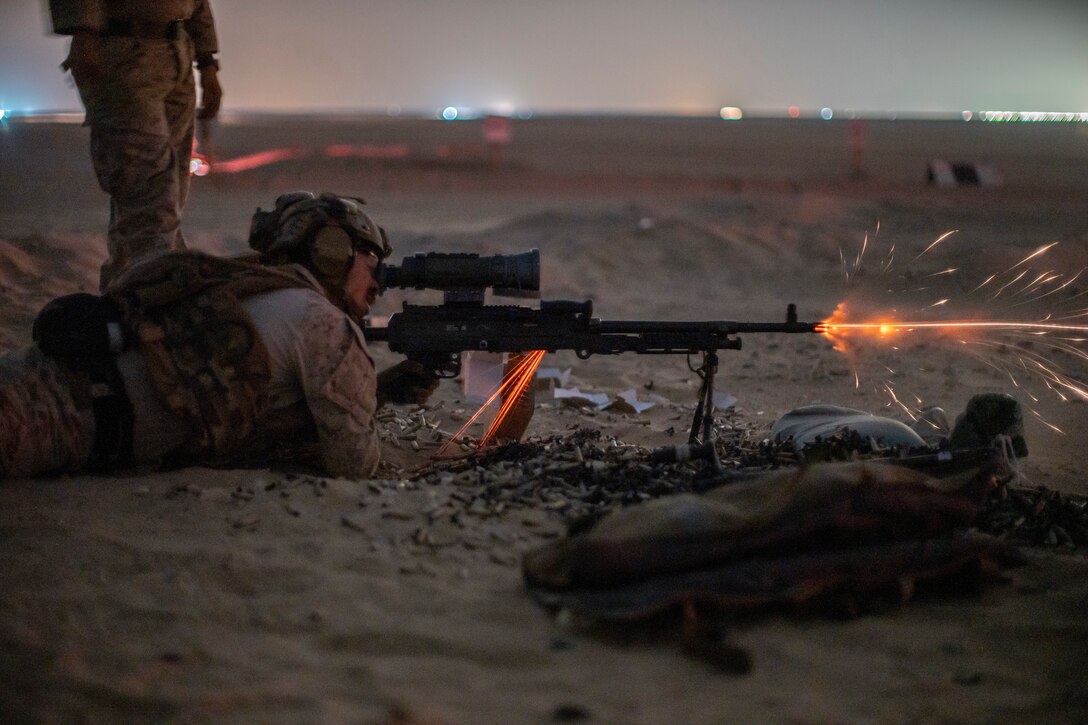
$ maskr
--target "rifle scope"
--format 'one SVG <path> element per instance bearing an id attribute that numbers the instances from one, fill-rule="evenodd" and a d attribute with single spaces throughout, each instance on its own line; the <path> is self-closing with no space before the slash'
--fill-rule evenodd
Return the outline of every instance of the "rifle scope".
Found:
<path id="1" fill-rule="evenodd" d="M 384 265 L 378 280 L 383 289 L 394 288 L 431 289 L 449 291 L 493 289 L 494 294 L 515 297 L 539 297 L 540 251 L 535 248 L 519 254 L 485 256 L 469 253 L 422 253 L 403 258 L 401 266 Z"/>

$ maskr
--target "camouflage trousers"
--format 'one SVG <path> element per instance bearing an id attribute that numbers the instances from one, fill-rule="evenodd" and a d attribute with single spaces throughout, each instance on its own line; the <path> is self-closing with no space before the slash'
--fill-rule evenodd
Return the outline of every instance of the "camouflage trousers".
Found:
<path id="1" fill-rule="evenodd" d="M 192 42 L 187 36 L 175 41 L 112 37 L 100 38 L 104 71 L 96 80 L 77 85 L 86 110 L 85 125 L 90 127 L 91 158 L 100 187 L 110 196 L 110 220 L 108 234 L 108 257 L 101 270 L 100 286 L 104 290 L 112 278 L 130 263 L 147 255 L 185 247 L 179 224 L 189 189 L 189 168 L 193 146 L 196 100 Z"/>
<path id="2" fill-rule="evenodd" d="M 71 376 L 56 360 L 46 356 L 35 346 L 24 350 L 0 355 L 0 479 L 28 477 L 46 474 L 81 470 L 89 460 L 94 439 L 94 421 L 89 402 L 79 406 L 72 393 Z"/>

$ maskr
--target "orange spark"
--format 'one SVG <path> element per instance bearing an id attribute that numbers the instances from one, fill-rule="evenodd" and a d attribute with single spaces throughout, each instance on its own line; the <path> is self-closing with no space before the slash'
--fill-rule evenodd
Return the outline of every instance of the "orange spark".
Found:
<path id="1" fill-rule="evenodd" d="M 1006 289 L 1012 285 L 1017 282 L 1027 274 L 1028 270 L 1025 269 L 1016 277 L 1005 284 L 996 291 L 990 298 L 991 300 L 995 299 L 1003 293 Z"/>
<path id="2" fill-rule="evenodd" d="M 1033 293 L 1043 286 L 1063 276 L 1050 270 L 1039 275 L 1029 284 L 1015 295 L 1019 296 Z"/>
<path id="3" fill-rule="evenodd" d="M 857 274 L 861 266 L 861 264 L 868 246 L 868 235 L 867 232 L 864 238 L 862 246 L 856 258 L 854 266 L 854 273 Z"/>
<path id="4" fill-rule="evenodd" d="M 836 320 L 834 315 L 820 325 L 819 331 L 830 337 L 856 332 L 878 334 L 882 336 L 894 333 L 907 332 L 919 329 L 954 330 L 986 329 L 1010 332 L 1021 332 L 1035 334 L 1058 331 L 1063 332 L 1088 332 L 1088 325 L 1068 325 L 1055 323 L 991 320 L 975 321 L 916 321 L 898 322 L 894 321 L 850 323 Z"/>
<path id="5" fill-rule="evenodd" d="M 1050 336 L 1051 333 L 1076 333 L 1082 335 L 1088 331 L 1088 325 L 1073 325 L 1048 321 L 1032 322 L 1009 320 L 898 321 L 892 320 L 857 322 L 846 322 L 845 304 L 840 304 L 833 315 L 816 329 L 834 342 L 836 351 L 847 352 L 846 337 L 853 335 L 865 335 L 887 339 L 899 333 L 920 333 L 925 331 L 966 333 L 977 330 L 1009 335 L 1021 335 L 1040 339 L 1038 343 L 1050 350 L 1066 353 L 1083 360 L 1088 358 L 1088 353 L 1076 346 L 1077 337 Z M 1088 386 L 1064 372 L 1043 354 L 1028 349 L 1016 351 L 1017 360 L 1023 369 L 1037 378 L 1064 402 L 1074 398 L 1088 402 Z M 1008 349 L 1005 344 L 995 340 L 959 339 L 964 346 L 977 345 L 1003 350 Z M 977 357 L 989 366 L 1006 374 L 1016 387 L 1020 387 L 1011 371 L 984 358 Z M 907 409 L 886 382 L 884 389 L 894 404 Z"/>
<path id="6" fill-rule="evenodd" d="M 980 284 L 969 292 L 968 294 L 972 294 L 988 284 L 995 279 L 998 275 L 996 273 L 991 275 L 985 280 Z"/>
<path id="7" fill-rule="evenodd" d="M 833 314 L 815 328 L 830 340 L 835 350 L 848 354 L 857 389 L 861 378 L 856 364 L 854 344 L 864 339 L 879 340 L 885 350 L 895 349 L 906 340 L 941 337 L 950 343 L 959 341 L 967 353 L 1006 376 L 1016 388 L 1022 388 L 1016 378 L 1028 374 L 1062 400 L 1088 401 L 1088 384 L 1077 373 L 1063 369 L 1062 356 L 1071 356 L 1078 363 L 1088 360 L 1088 308 L 1068 304 L 1088 297 L 1088 288 L 1073 286 L 1088 278 L 1088 269 L 1035 268 L 1036 261 L 1056 247 L 1058 242 L 1044 243 L 1007 268 L 967 287 L 977 302 L 982 294 L 989 305 L 1002 298 L 1006 312 L 970 312 L 968 320 L 951 311 L 958 300 L 938 293 L 927 301 L 917 300 L 911 320 L 902 320 L 894 304 L 868 309 L 859 314 L 853 299 L 849 302 L 855 321 L 848 319 L 846 301 L 838 305 Z M 936 280 L 964 274 L 961 267 L 946 266 L 896 277 L 907 284 L 885 284 L 888 294 L 926 295 L 926 289 L 943 290 Z M 857 255 L 840 248 L 840 261 L 848 282 L 859 276 L 870 241 L 867 234 Z M 1031 322 L 1014 319 L 1010 309 L 1055 299 L 1062 295 L 1062 307 L 1031 316 Z M 911 411 L 889 381 L 874 380 L 874 388 L 889 396 L 890 404 Z M 958 230 L 951 230 L 941 235 L 910 260 L 916 262 L 948 240 Z M 881 260 L 881 273 L 889 273 L 894 247 Z M 949 310 L 941 316 L 953 318 L 942 321 L 926 319 L 938 309 Z M 1026 388 L 1023 393 L 1037 400 Z"/>
<path id="8" fill-rule="evenodd" d="M 498 427 L 502 420 L 509 412 L 521 392 L 530 384 L 545 353 L 542 349 L 528 353 L 503 381 L 500 385 L 468 420 L 438 451 L 435 456 L 442 456 L 451 444 L 462 437 L 467 430 L 495 400 L 501 397 L 504 401 L 499 411 L 484 437 L 478 445 L 483 446 Z"/>
<path id="9" fill-rule="evenodd" d="M 1065 435 L 1065 431 L 1049 422 L 1043 418 L 1041 414 L 1036 410 L 1032 409 L 1031 413 L 1032 412 L 1036 417 L 1039 421 L 1056 432 L 1060 434 Z"/>
<path id="10" fill-rule="evenodd" d="M 883 273 L 887 273 L 893 264 L 895 256 L 895 245 L 893 244 L 890 248 L 887 256 L 881 270 Z"/>
<path id="11" fill-rule="evenodd" d="M 491 424 L 480 441 L 479 446 L 482 447 L 492 440 L 501 427 L 503 422 L 511 412 L 523 393 L 533 381 L 537 368 L 545 353 L 542 349 L 529 353 L 519 362 L 510 375 L 510 380 L 506 390 L 503 395 L 503 403 Z"/>
<path id="12" fill-rule="evenodd" d="M 1019 303 L 1017 306 L 1034 302 L 1056 293 L 1068 287 L 1073 283 L 1084 273 L 1086 268 L 1082 268 L 1075 275 L 1059 286 L 1045 293 Z"/>
<path id="13" fill-rule="evenodd" d="M 954 234 L 958 232 L 958 230 L 951 230 L 943 234 L 927 247 L 912 260 L 911 261 L 915 261 Z"/>
<path id="14" fill-rule="evenodd" d="M 888 381 L 884 381 L 883 387 L 890 396 L 893 403 L 897 405 L 910 417 L 912 421 L 917 421 L 917 417 L 910 409 L 910 408 L 901 401 L 896 394 L 893 386 Z"/>
<path id="15" fill-rule="evenodd" d="M 1053 242 L 1048 244 L 1043 245 L 1011 267 L 1006 271 L 1010 271 L 1024 264 L 1034 258 L 1040 256 L 1059 244 L 1058 242 Z"/>

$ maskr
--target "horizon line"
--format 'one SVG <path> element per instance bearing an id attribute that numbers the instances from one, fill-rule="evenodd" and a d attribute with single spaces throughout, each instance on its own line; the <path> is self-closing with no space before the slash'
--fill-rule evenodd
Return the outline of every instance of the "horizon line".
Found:
<path id="1" fill-rule="evenodd" d="M 223 109 L 217 120 L 226 125 L 251 121 L 278 120 L 346 121 L 355 120 L 432 120 L 451 122 L 482 120 L 489 117 L 502 117 L 520 121 L 537 119 L 592 118 L 721 120 L 730 124 L 745 120 L 820 121 L 920 121 L 997 122 L 1088 122 L 1088 112 L 1044 111 L 861 111 L 849 109 L 800 109 L 793 107 L 785 111 L 754 109 L 747 111 L 734 107 L 724 107 L 720 110 L 703 112 L 631 110 L 524 110 L 509 112 L 499 112 L 473 108 L 448 106 L 443 109 L 314 108 L 310 109 Z M 82 123 L 85 111 L 72 109 L 30 110 L 0 109 L 0 122 L 17 121 L 25 122 Z"/>

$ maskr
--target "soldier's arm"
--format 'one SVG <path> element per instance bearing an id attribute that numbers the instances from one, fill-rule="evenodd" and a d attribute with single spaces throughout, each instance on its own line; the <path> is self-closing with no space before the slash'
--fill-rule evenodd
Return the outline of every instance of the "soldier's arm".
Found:
<path id="1" fill-rule="evenodd" d="M 73 36 L 68 56 L 61 65 L 62 70 L 70 71 L 76 83 L 82 85 L 96 82 L 101 75 L 102 61 L 98 45 L 98 38 L 106 23 L 104 0 L 50 0 L 50 10 L 54 33 Z"/>
<path id="2" fill-rule="evenodd" d="M 194 43 L 195 55 L 199 62 L 203 58 L 212 56 L 219 51 L 213 16 L 209 0 L 196 0 L 194 7 L 194 12 L 186 24 L 186 29 Z"/>
<path id="3" fill-rule="evenodd" d="M 52 23 L 54 32 L 63 35 L 72 35 L 81 30 L 92 32 L 99 32 L 105 27 L 105 12 L 103 0 L 50 0 L 49 4 Z"/>
<path id="4" fill-rule="evenodd" d="M 344 314 L 324 301 L 311 304 L 300 364 L 301 381 L 307 404 L 317 429 L 323 467 L 330 476 L 367 477 L 373 474 L 380 459 L 380 444 L 374 418 L 376 407 L 376 375 L 374 365 L 365 348 L 361 335 Z"/>

